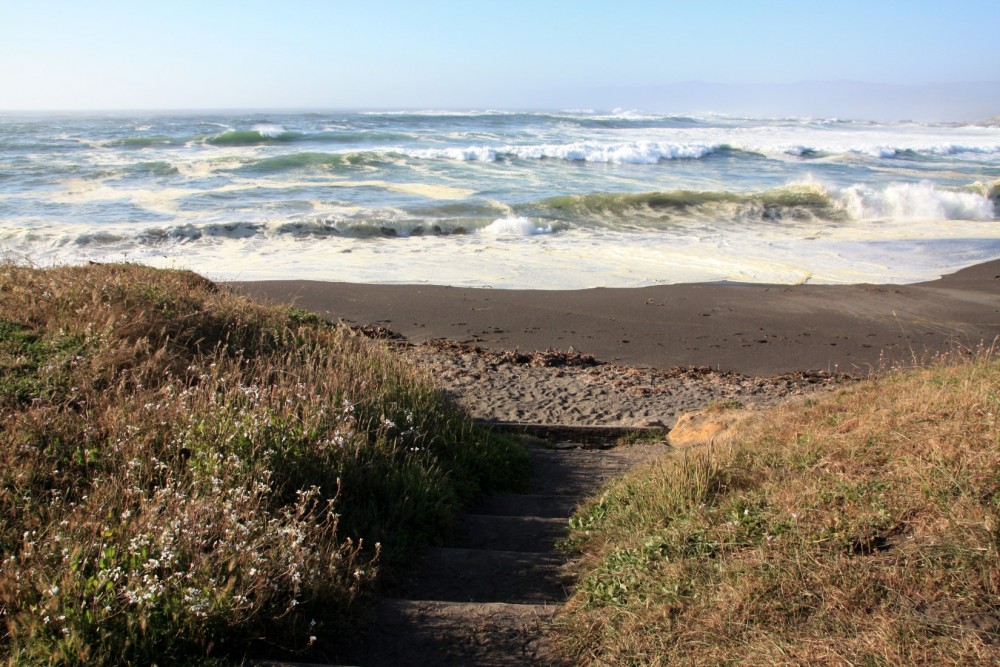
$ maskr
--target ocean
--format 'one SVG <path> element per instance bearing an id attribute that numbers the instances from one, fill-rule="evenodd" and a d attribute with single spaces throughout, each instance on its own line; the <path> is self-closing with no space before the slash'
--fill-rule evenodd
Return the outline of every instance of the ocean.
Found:
<path id="1" fill-rule="evenodd" d="M 527 112 L 417 112 L 0 114 L 0 250 L 10 259 L 39 265 L 123 261 L 194 270 L 215 280 L 300 279 L 538 289 L 639 286 L 696 281 L 799 283 L 903 283 L 930 279 L 975 263 L 1000 257 L 1000 126 L 964 124 L 877 123 L 835 119 L 770 119 L 583 111 Z"/>

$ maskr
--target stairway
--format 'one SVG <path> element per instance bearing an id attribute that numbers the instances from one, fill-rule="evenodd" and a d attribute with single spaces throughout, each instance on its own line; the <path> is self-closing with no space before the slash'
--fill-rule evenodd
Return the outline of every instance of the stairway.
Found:
<path id="1" fill-rule="evenodd" d="M 396 597 L 380 601 L 376 610 L 374 623 L 359 653 L 351 658 L 352 664 L 374 667 L 381 665 L 418 666 L 478 665 L 491 667 L 560 664 L 545 638 L 545 627 L 568 596 L 572 583 L 560 576 L 567 557 L 555 549 L 555 542 L 565 535 L 567 521 L 577 504 L 611 478 L 661 451 L 663 447 L 639 446 L 603 450 L 581 447 L 572 442 L 544 443 L 539 441 L 528 445 L 535 466 L 529 493 L 496 495 L 464 516 L 452 540 L 446 546 L 429 549 L 411 579 Z"/>

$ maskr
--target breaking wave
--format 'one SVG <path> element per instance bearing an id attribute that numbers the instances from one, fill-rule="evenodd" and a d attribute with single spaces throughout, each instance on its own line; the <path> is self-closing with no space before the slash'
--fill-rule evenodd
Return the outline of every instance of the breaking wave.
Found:
<path id="1" fill-rule="evenodd" d="M 336 237 L 360 239 L 465 236 L 477 234 L 497 238 L 514 238 L 551 234 L 566 228 L 564 224 L 548 222 L 535 222 L 525 217 L 515 216 L 496 219 L 483 218 L 421 219 L 412 218 L 394 219 L 382 219 L 377 215 L 368 218 L 354 219 L 302 219 L 271 223 L 254 222 L 187 224 L 173 226 L 146 228 L 134 236 L 122 229 L 112 231 L 84 232 L 71 241 L 79 246 L 97 246 L 136 242 L 140 245 L 151 246 L 175 243 L 184 244 L 201 241 L 247 240 L 256 237 L 275 237 L 296 238 L 304 240 Z"/>
<path id="2" fill-rule="evenodd" d="M 198 225 L 188 224 L 172 227 L 147 229 L 140 233 L 138 237 L 139 242 L 143 244 L 157 244 L 170 241 L 181 242 L 189 242 L 205 238 L 220 239 L 247 239 L 266 231 L 266 225 L 262 223 L 238 222 L 240 223 L 210 223 Z"/>
<path id="3" fill-rule="evenodd" d="M 290 131 L 258 128 L 247 130 L 231 130 L 204 138 L 205 143 L 218 146 L 248 146 L 287 143 L 300 139 L 305 135 L 300 132 L 288 132 Z"/>
<path id="4" fill-rule="evenodd" d="M 308 132 L 298 131 L 290 131 L 279 125 L 260 125 L 251 129 L 239 130 L 231 130 L 201 138 L 204 143 L 222 147 L 230 147 L 291 144 L 300 142 L 319 143 L 364 143 L 396 141 L 408 139 L 410 135 L 389 132 L 359 131 L 339 131 L 333 130 Z"/>
<path id="5" fill-rule="evenodd" d="M 838 195 L 839 203 L 851 218 L 861 220 L 892 219 L 897 220 L 991 220 L 997 215 L 996 201 L 986 193 L 946 190 L 941 189 L 928 182 L 915 183 L 894 183 L 881 188 L 865 185 L 855 185 L 841 190 Z"/>
<path id="6" fill-rule="evenodd" d="M 546 234 L 551 234 L 554 230 L 552 225 L 539 225 L 525 217 L 517 216 L 498 219 L 479 230 L 480 234 L 497 237 L 525 237 Z"/>
<path id="7" fill-rule="evenodd" d="M 110 147 L 119 147 L 124 148 L 139 149 L 164 146 L 174 146 L 183 145 L 185 142 L 169 136 L 163 135 L 142 135 L 127 137 L 106 142 L 103 145 Z"/>
<path id="8" fill-rule="evenodd" d="M 878 187 L 860 184 L 838 189 L 828 189 L 813 183 L 794 184 L 759 192 L 738 193 L 734 192 L 681 190 L 632 194 L 598 193 L 552 197 L 539 202 L 539 207 L 558 215 L 577 217 L 625 218 L 642 212 L 668 218 L 674 215 L 694 216 L 707 218 L 756 219 L 768 221 L 813 219 L 835 221 L 848 219 L 861 220 L 989 220 L 995 218 L 1000 200 L 1000 186 L 977 186 L 976 191 L 943 189 L 928 182 L 915 183 L 893 183 Z"/>
<path id="9" fill-rule="evenodd" d="M 948 189 L 926 182 L 914 183 L 892 183 L 881 186 L 858 184 L 842 188 L 827 188 L 815 183 L 801 183 L 755 192 L 681 190 L 638 193 L 596 193 L 560 196 L 514 205 L 498 217 L 498 207 L 487 202 L 475 201 L 416 206 L 411 209 L 368 209 L 330 216 L 298 216 L 268 221 L 189 223 L 163 227 L 146 227 L 136 233 L 119 228 L 83 233 L 71 241 L 81 246 L 133 243 L 152 245 L 261 238 L 318 239 L 336 237 L 366 239 L 465 236 L 506 239 L 527 238 L 573 230 L 650 231 L 669 225 L 710 224 L 715 227 L 794 223 L 861 221 L 931 222 L 957 220 L 987 221 L 996 219 L 1000 205 L 1000 183 L 976 184 L 960 189 Z"/>
<path id="10" fill-rule="evenodd" d="M 640 141 L 613 143 L 583 142 L 563 144 L 548 144 L 493 147 L 485 145 L 476 146 L 413 150 L 405 152 L 407 156 L 423 159 L 446 159 L 464 161 L 495 161 L 507 158 L 530 160 L 541 159 L 552 159 L 600 163 L 643 164 L 655 164 L 664 160 L 701 158 L 716 152 L 728 149 L 725 144 L 679 143 Z"/>
<path id="11" fill-rule="evenodd" d="M 385 220 L 376 216 L 371 219 L 364 220 L 352 219 L 317 219 L 288 221 L 275 226 L 272 231 L 279 235 L 307 238 L 337 237 L 356 238 L 396 238 L 434 236 L 465 235 L 474 230 L 476 222 L 458 219 L 426 220 L 419 219 Z"/>
<path id="12" fill-rule="evenodd" d="M 245 171 L 253 173 L 277 173 L 299 169 L 335 169 L 340 168 L 384 164 L 394 156 L 390 153 L 367 152 L 335 153 L 311 152 L 295 153 L 265 158 L 254 161 L 237 168 L 238 171 Z"/>

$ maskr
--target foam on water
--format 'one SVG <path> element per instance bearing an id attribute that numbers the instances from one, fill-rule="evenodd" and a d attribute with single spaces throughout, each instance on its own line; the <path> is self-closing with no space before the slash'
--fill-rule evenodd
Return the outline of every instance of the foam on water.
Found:
<path id="1" fill-rule="evenodd" d="M 1000 234 L 984 245 L 965 238 L 969 230 L 957 235 L 931 233 L 916 243 L 911 230 L 894 229 L 874 242 L 857 229 L 846 228 L 815 237 L 799 234 L 757 234 L 734 241 L 712 234 L 669 236 L 654 235 L 604 234 L 598 242 L 593 236 L 568 230 L 557 237 L 542 235 L 509 236 L 500 244 L 493 235 L 427 236 L 406 239 L 368 240 L 334 235 L 320 239 L 310 236 L 284 235 L 272 236 L 248 226 L 216 227 L 186 241 L 184 247 L 198 246 L 198 269 L 217 279 L 261 279 L 299 277 L 322 280 L 403 283 L 426 283 L 535 289 L 570 289 L 603 286 L 627 287 L 669 282 L 724 281 L 784 283 L 905 282 L 934 278 L 942 273 L 1000 254 Z M 130 249 L 129 260 L 192 268 L 190 264 L 153 246 Z M 930 230 L 922 227 L 916 232 L 927 234 Z M 86 254 L 88 246 L 75 249 Z M 110 234 L 101 242 L 112 242 Z"/>
<path id="2" fill-rule="evenodd" d="M 993 220 L 996 214 L 994 202 L 980 194 L 976 193 L 941 190 L 929 182 L 915 183 L 893 183 L 880 188 L 868 185 L 855 185 L 841 190 L 838 196 L 840 205 L 856 220 L 881 220 L 888 219 L 906 221 L 927 220 L 936 221 L 959 220 Z"/>
<path id="3" fill-rule="evenodd" d="M 509 145 L 495 147 L 487 146 L 471 146 L 458 148 L 426 149 L 405 152 L 412 157 L 426 159 L 444 159 L 474 161 L 493 161 L 506 157 L 522 159 L 554 159 L 600 163 L 643 164 L 655 164 L 662 160 L 701 158 L 718 150 L 723 145 L 681 144 L 641 141 L 640 142 L 610 143 L 580 142 L 568 144 Z"/>
<path id="4" fill-rule="evenodd" d="M 358 180 L 354 181 L 331 182 L 326 184 L 327 187 L 345 188 L 374 187 L 401 193 L 414 195 L 430 199 L 447 200 L 461 199 L 470 196 L 474 191 L 470 189 L 453 186 L 424 183 L 400 183 L 376 180 Z"/>
<path id="5" fill-rule="evenodd" d="M 513 237 L 534 236 L 544 234 L 551 234 L 553 230 L 552 224 L 548 225 L 540 226 L 528 219 L 523 217 L 509 217 L 498 219 L 478 231 L 484 236 L 503 237 Z"/>
<path id="6" fill-rule="evenodd" d="M 695 280 L 740 280 L 778 282 L 900 282 L 934 277 L 945 270 L 1000 256 L 997 204 L 1000 199 L 1000 127 L 870 123 L 845 120 L 769 120 L 706 116 L 666 116 L 618 110 L 614 112 L 424 112 L 174 116 L 122 118 L 0 119 L 0 248 L 39 263 L 124 260 L 183 266 L 218 277 L 266 277 L 558 288 L 637 285 Z"/>

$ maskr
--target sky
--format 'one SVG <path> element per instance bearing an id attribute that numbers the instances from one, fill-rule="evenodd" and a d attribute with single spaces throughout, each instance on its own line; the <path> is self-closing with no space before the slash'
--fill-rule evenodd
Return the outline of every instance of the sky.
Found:
<path id="1" fill-rule="evenodd" d="M 0 0 L 0 110 L 311 108 L 610 108 L 698 104 L 679 95 L 677 84 L 702 81 L 736 91 L 768 85 L 772 95 L 794 97 L 796 82 L 854 81 L 901 86 L 922 86 L 1000 81 L 999 1 L 995 0 L 696 1 L 582 0 L 330 0 L 236 1 Z"/>

